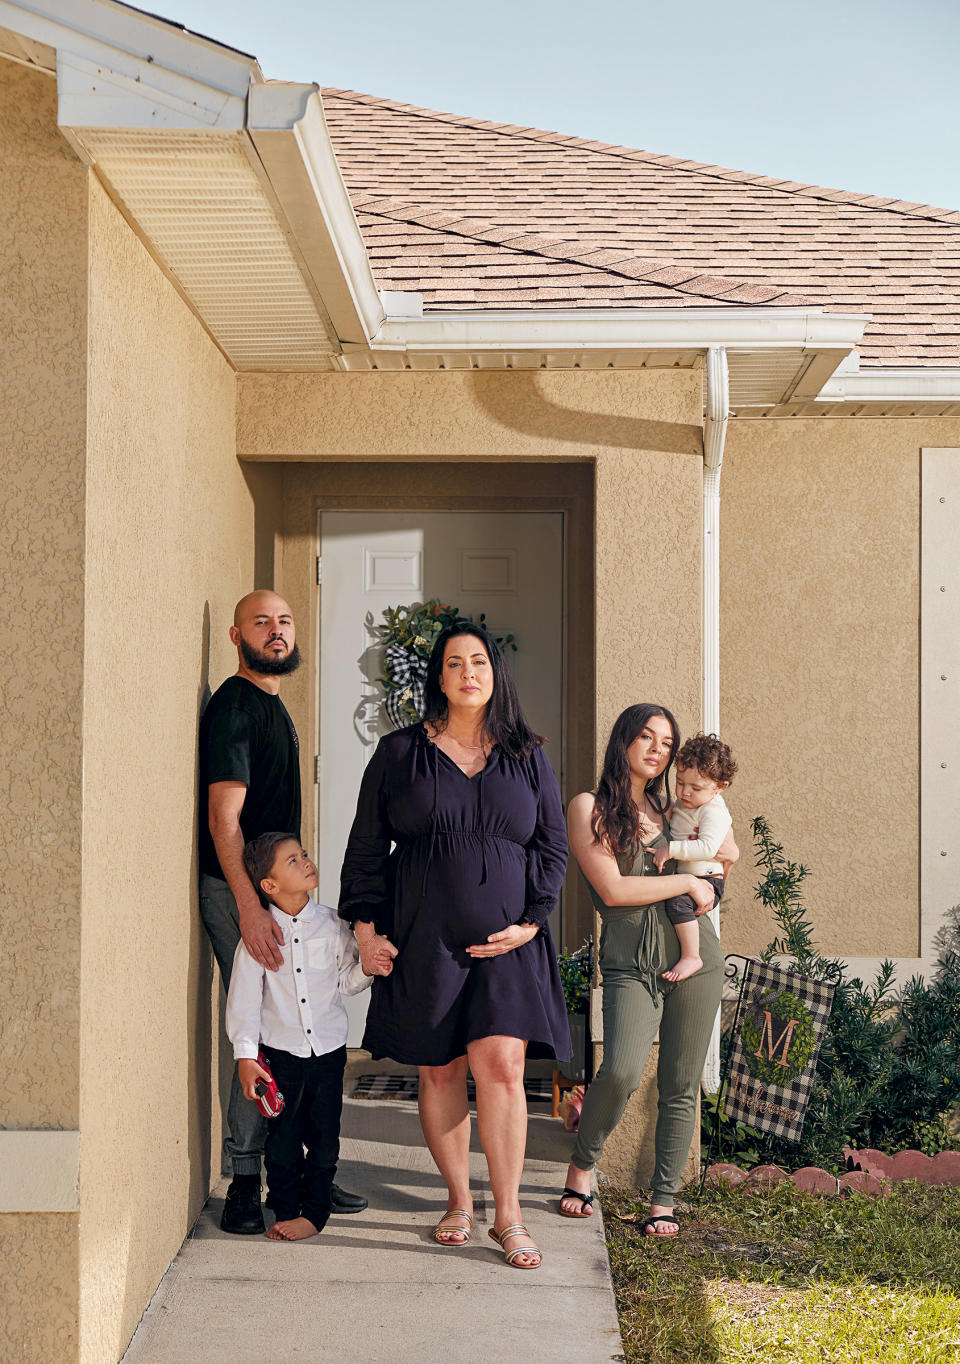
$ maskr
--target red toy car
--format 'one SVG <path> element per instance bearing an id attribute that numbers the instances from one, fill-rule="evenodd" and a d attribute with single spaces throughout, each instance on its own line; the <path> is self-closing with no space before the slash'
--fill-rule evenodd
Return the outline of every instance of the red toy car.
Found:
<path id="1" fill-rule="evenodd" d="M 277 1085 L 265 1055 L 261 1052 L 258 1053 L 257 1062 L 269 1075 L 269 1082 L 262 1078 L 258 1079 L 255 1085 L 256 1101 L 261 1112 L 267 1119 L 277 1117 L 284 1107 L 284 1101 L 282 1093 L 278 1090 Z"/>

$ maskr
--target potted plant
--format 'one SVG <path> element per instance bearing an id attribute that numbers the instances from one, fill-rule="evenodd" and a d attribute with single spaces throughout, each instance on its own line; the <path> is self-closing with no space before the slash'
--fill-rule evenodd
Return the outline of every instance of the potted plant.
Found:
<path id="1" fill-rule="evenodd" d="M 581 1083 L 585 1077 L 585 1063 L 587 1040 L 587 1017 L 589 1006 L 593 958 L 593 939 L 589 939 L 574 951 L 562 950 L 558 955 L 557 961 L 563 989 L 573 1045 L 573 1061 L 567 1078 Z"/>

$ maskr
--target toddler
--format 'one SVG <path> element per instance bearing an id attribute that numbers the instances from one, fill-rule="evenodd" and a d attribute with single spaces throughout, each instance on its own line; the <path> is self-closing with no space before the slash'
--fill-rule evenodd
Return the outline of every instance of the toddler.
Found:
<path id="1" fill-rule="evenodd" d="M 677 872 L 695 875 L 709 881 L 714 890 L 714 904 L 718 904 L 724 889 L 723 868 L 715 855 L 733 822 L 721 794 L 729 785 L 738 768 L 729 747 L 715 736 L 699 733 L 683 744 L 677 757 L 676 800 L 669 814 L 669 840 L 654 849 L 654 859 L 658 872 L 669 858 L 677 860 Z M 683 980 L 703 968 L 694 900 L 687 894 L 665 900 L 665 910 L 676 929 L 681 951 L 681 957 L 673 968 L 663 973 L 663 977 L 672 982 Z"/>

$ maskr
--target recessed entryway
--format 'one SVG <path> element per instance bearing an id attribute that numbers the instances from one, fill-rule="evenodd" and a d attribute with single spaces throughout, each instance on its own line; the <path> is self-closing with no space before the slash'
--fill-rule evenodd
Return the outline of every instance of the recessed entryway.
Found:
<path id="1" fill-rule="evenodd" d="M 375 679 L 384 671 L 383 651 L 373 627 L 383 623 L 383 610 L 436 598 L 475 620 L 482 616 L 495 637 L 514 636 L 517 648 L 504 650 L 531 726 L 546 736 L 546 752 L 559 778 L 563 776 L 563 513 L 490 511 L 321 511 L 318 532 L 322 570 L 320 594 L 319 767 L 317 821 L 321 900 L 337 903 L 340 862 L 349 831 L 363 769 L 381 736 L 393 728 L 382 706 L 382 690 Z M 359 1045 L 367 996 L 346 1000 L 351 1017 L 350 1045 Z M 560 921 L 551 925 L 559 939 Z"/>

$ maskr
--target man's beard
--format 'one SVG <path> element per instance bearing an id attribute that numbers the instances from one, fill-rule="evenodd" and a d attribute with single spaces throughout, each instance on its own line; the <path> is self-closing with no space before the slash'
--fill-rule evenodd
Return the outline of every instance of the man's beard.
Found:
<path id="1" fill-rule="evenodd" d="M 275 656 L 257 650 L 246 642 L 241 635 L 240 648 L 244 663 L 250 671 L 267 676 L 282 676 L 292 673 L 299 667 L 301 660 L 299 648 L 296 643 L 286 656 Z"/>

